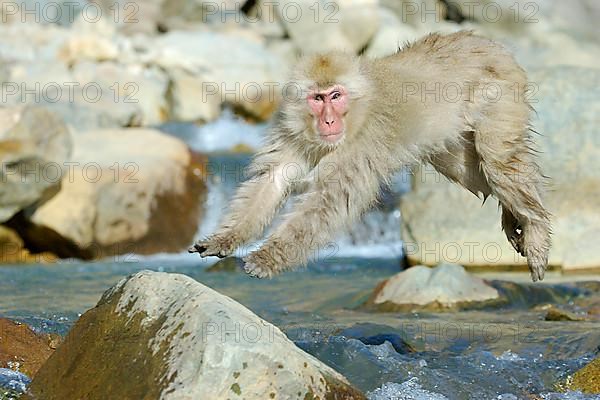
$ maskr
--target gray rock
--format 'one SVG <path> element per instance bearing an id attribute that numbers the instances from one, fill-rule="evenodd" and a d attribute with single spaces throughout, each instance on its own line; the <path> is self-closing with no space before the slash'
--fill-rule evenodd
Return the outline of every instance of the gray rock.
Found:
<path id="1" fill-rule="evenodd" d="M 96 307 L 85 313 L 75 325 L 64 342 L 38 372 L 30 388 L 30 395 L 46 399 L 104 398 L 219 399 L 238 398 L 256 399 L 327 398 L 364 400 L 365 396 L 350 386 L 342 375 L 296 347 L 278 328 L 260 318 L 239 303 L 199 283 L 187 276 L 143 271 L 121 281 L 104 295 Z"/>
<path id="2" fill-rule="evenodd" d="M 550 255 L 550 265 L 562 268 L 564 272 L 596 269 L 600 267 L 600 180 L 600 137 L 598 130 L 597 117 L 600 113 L 600 103 L 595 89 L 600 83 L 600 70 L 572 67 L 558 67 L 533 71 L 530 79 L 536 89 L 531 99 L 538 113 L 532 122 L 541 135 L 533 135 L 540 151 L 540 164 L 544 173 L 550 177 L 546 203 L 553 215 L 553 245 Z M 402 233 L 410 263 L 432 265 L 445 261 L 472 267 L 498 268 L 516 266 L 525 268 L 526 260 L 515 253 L 500 228 L 500 214 L 495 199 L 489 199 L 482 207 L 481 200 L 465 190 L 449 182 L 429 167 L 416 172 L 413 191 L 401 200 L 401 209 L 403 218 Z"/>
<path id="3" fill-rule="evenodd" d="M 424 266 L 415 266 L 397 274 L 378 285 L 374 293 L 369 301 L 369 305 L 382 310 L 422 309 L 440 310 L 458 308 L 464 308 L 499 299 L 500 295 L 496 289 L 488 285 L 485 281 L 466 272 L 462 266 L 453 264 L 442 264 L 435 268 L 431 268 Z"/>
<path id="4" fill-rule="evenodd" d="M 69 130 L 62 120 L 44 108 L 28 106 L 0 108 L 0 162 L 2 166 L 0 173 L 0 222 L 6 221 L 19 211 L 41 199 L 59 186 L 62 178 L 62 166 L 70 157 L 72 146 Z"/>

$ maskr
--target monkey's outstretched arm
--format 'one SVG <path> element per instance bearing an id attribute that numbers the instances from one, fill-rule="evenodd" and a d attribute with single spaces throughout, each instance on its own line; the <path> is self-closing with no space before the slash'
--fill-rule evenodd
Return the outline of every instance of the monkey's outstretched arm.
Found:
<path id="1" fill-rule="evenodd" d="M 278 208 L 289 194 L 291 184 L 298 178 L 302 178 L 307 169 L 300 159 L 286 152 L 275 149 L 266 149 L 263 153 L 259 154 L 253 162 L 251 169 L 252 178 L 241 184 L 219 229 L 211 236 L 198 242 L 187 251 L 192 253 L 197 252 L 203 257 L 212 256 L 225 257 L 231 254 L 241 245 L 259 237 L 270 222 Z"/>
<path id="2" fill-rule="evenodd" d="M 372 164 L 366 156 L 347 159 L 324 158 L 310 175 L 312 181 L 307 192 L 301 196 L 296 208 L 257 251 L 253 252 L 244 259 L 246 273 L 260 278 L 269 277 L 282 271 L 305 263 L 314 252 L 326 245 L 339 230 L 355 221 L 376 199 L 380 189 L 379 175 L 372 168 Z"/>

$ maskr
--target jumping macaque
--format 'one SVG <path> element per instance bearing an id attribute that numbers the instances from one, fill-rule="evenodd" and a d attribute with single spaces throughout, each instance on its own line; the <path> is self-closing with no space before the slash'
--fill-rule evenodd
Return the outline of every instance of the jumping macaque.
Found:
<path id="1" fill-rule="evenodd" d="M 254 277 L 268 277 L 306 262 L 314 251 L 328 242 L 335 233 L 353 223 L 376 201 L 381 188 L 403 166 L 417 162 L 429 162 L 442 174 L 485 200 L 490 194 L 497 198 L 502 209 L 502 227 L 515 250 L 526 257 L 533 281 L 544 278 L 550 244 L 550 216 L 541 201 L 542 176 L 535 163 L 529 124 L 528 84 L 526 74 L 509 52 L 497 43 L 467 31 L 448 35 L 432 34 L 388 57 L 373 60 L 342 53 L 330 53 L 305 57 L 298 64 L 293 73 L 291 83 L 300 90 L 301 95 L 286 99 L 264 147 L 256 156 L 251 167 L 252 178 L 241 185 L 219 230 L 213 235 L 196 243 L 189 251 L 198 253 L 202 256 L 228 256 L 244 243 L 259 238 L 284 200 L 293 192 L 302 189 L 294 209 L 257 250 L 245 257 L 245 271 Z"/>

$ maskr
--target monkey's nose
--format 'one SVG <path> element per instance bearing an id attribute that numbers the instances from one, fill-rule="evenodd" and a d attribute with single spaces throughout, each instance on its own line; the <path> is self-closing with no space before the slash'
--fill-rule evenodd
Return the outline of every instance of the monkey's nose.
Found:
<path id="1" fill-rule="evenodd" d="M 325 123 L 329 126 L 330 126 L 336 122 L 333 120 L 327 121 L 329 120 L 325 120 Z"/>

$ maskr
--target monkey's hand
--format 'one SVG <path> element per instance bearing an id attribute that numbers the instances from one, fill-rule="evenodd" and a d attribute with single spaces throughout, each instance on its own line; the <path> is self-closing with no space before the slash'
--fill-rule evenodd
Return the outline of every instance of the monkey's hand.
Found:
<path id="1" fill-rule="evenodd" d="M 250 254 L 244 258 L 244 269 L 247 274 L 253 277 L 260 278 L 270 278 L 274 275 L 279 273 L 280 271 L 273 259 L 268 253 L 261 249 Z"/>
<path id="2" fill-rule="evenodd" d="M 197 242 L 193 246 L 188 249 L 188 253 L 199 253 L 200 257 L 216 256 L 220 258 L 226 257 L 232 254 L 238 246 L 235 234 L 218 234 Z"/>

